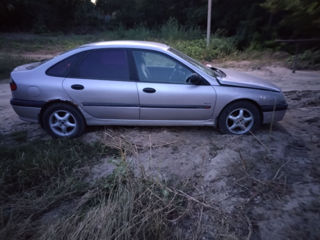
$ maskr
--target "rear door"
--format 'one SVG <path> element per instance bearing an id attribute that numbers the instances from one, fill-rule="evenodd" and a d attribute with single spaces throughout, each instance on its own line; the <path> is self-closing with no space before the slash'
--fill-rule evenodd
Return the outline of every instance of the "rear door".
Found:
<path id="1" fill-rule="evenodd" d="M 127 49 L 99 49 L 97 50 L 90 50 L 77 64 L 71 71 L 69 75 L 63 82 L 63 86 L 73 101 L 82 106 L 84 110 L 95 118 L 106 119 L 139 119 L 139 104 L 136 81 L 131 81 Z"/>
<path id="2" fill-rule="evenodd" d="M 212 117 L 215 100 L 215 92 L 212 86 L 206 84 L 200 85 L 192 85 L 187 83 L 186 80 L 194 72 L 181 63 L 167 55 L 159 52 L 146 50 L 133 50 L 132 53 L 139 79 L 137 83 L 140 102 L 140 119 L 145 120 L 207 120 Z"/>

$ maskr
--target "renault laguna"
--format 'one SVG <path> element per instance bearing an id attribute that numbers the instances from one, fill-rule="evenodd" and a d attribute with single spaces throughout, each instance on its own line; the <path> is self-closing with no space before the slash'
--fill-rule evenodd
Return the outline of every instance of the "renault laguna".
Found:
<path id="1" fill-rule="evenodd" d="M 217 126 L 222 133 L 243 134 L 256 130 L 260 125 L 281 120 L 284 116 L 287 106 L 283 93 L 278 87 L 266 81 L 234 71 L 206 66 L 169 46 L 161 43 L 138 41 L 110 41 L 87 44 L 45 61 L 28 64 L 16 67 L 11 73 L 10 85 L 12 93 L 11 105 L 20 118 L 27 121 L 38 122 L 50 134 L 54 137 L 70 138 L 80 136 L 84 131 L 87 125 L 116 125 L 167 126 Z"/>

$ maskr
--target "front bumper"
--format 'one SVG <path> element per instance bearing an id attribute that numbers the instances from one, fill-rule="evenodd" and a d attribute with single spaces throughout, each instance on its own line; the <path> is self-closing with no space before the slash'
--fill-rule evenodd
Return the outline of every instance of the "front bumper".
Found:
<path id="1" fill-rule="evenodd" d="M 288 107 L 288 104 L 284 103 L 280 104 L 275 105 L 277 106 L 272 105 L 268 105 L 264 106 L 261 107 L 263 114 L 263 123 L 265 124 L 277 121 L 281 121 L 283 118 L 285 114 Z"/>
<path id="2" fill-rule="evenodd" d="M 280 121 L 282 120 L 285 114 L 286 110 L 282 110 L 278 111 L 268 112 L 263 112 L 263 123 L 265 124 L 273 122 Z"/>

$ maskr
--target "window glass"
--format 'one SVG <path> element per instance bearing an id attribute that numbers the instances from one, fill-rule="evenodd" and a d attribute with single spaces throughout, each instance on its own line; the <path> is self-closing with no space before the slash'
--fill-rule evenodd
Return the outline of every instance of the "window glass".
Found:
<path id="1" fill-rule="evenodd" d="M 151 51 L 145 51 L 137 50 L 132 52 L 133 54 L 137 69 L 140 81 L 148 82 L 163 83 L 186 84 L 186 79 L 193 73 L 189 69 L 180 63 L 169 57 L 163 54 Z"/>
<path id="2" fill-rule="evenodd" d="M 175 54 L 184 59 L 190 63 L 194 66 L 203 71 L 209 75 L 213 77 L 218 77 L 216 76 L 222 77 L 226 77 L 226 74 L 222 71 L 215 68 L 210 68 L 197 61 L 181 52 L 175 49 L 171 48 L 168 50 Z"/>
<path id="3" fill-rule="evenodd" d="M 79 53 L 74 55 L 73 55 L 59 62 L 47 70 L 46 73 L 47 75 L 59 77 L 66 77 L 69 73 L 71 69 L 75 64 L 77 60 L 81 53 Z"/>
<path id="4" fill-rule="evenodd" d="M 144 58 L 147 66 L 150 67 L 174 67 L 176 62 L 172 59 L 165 56 L 161 54 L 159 54 L 152 52 L 147 52 L 143 53 Z"/>
<path id="5" fill-rule="evenodd" d="M 71 77 L 80 78 L 91 79 L 114 80 L 129 80 L 129 69 L 126 50 L 122 49 L 103 49 L 99 50 L 91 50 L 81 63 L 80 62 L 73 72 Z"/>

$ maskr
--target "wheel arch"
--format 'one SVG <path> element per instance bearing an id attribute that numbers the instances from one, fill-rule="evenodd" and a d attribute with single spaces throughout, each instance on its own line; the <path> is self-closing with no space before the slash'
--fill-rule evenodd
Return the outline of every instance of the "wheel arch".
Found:
<path id="1" fill-rule="evenodd" d="M 42 107 L 39 114 L 38 118 L 39 124 L 40 122 L 41 127 L 43 127 L 43 123 L 42 118 L 43 114 L 48 107 L 54 104 L 59 103 L 67 104 L 73 107 L 78 110 L 82 117 L 85 123 L 86 124 L 87 124 L 82 112 L 77 105 L 70 101 L 66 100 L 57 99 L 53 99 L 45 103 Z"/>
<path id="2" fill-rule="evenodd" d="M 248 102 L 255 105 L 259 111 L 261 123 L 263 123 L 263 113 L 261 108 L 259 104 L 255 101 L 251 99 L 245 98 L 239 98 L 241 99 L 236 99 L 230 102 L 223 107 L 220 111 L 216 119 L 217 127 L 219 127 L 219 119 L 222 113 L 226 108 L 232 104 L 236 103 L 237 102 Z"/>

